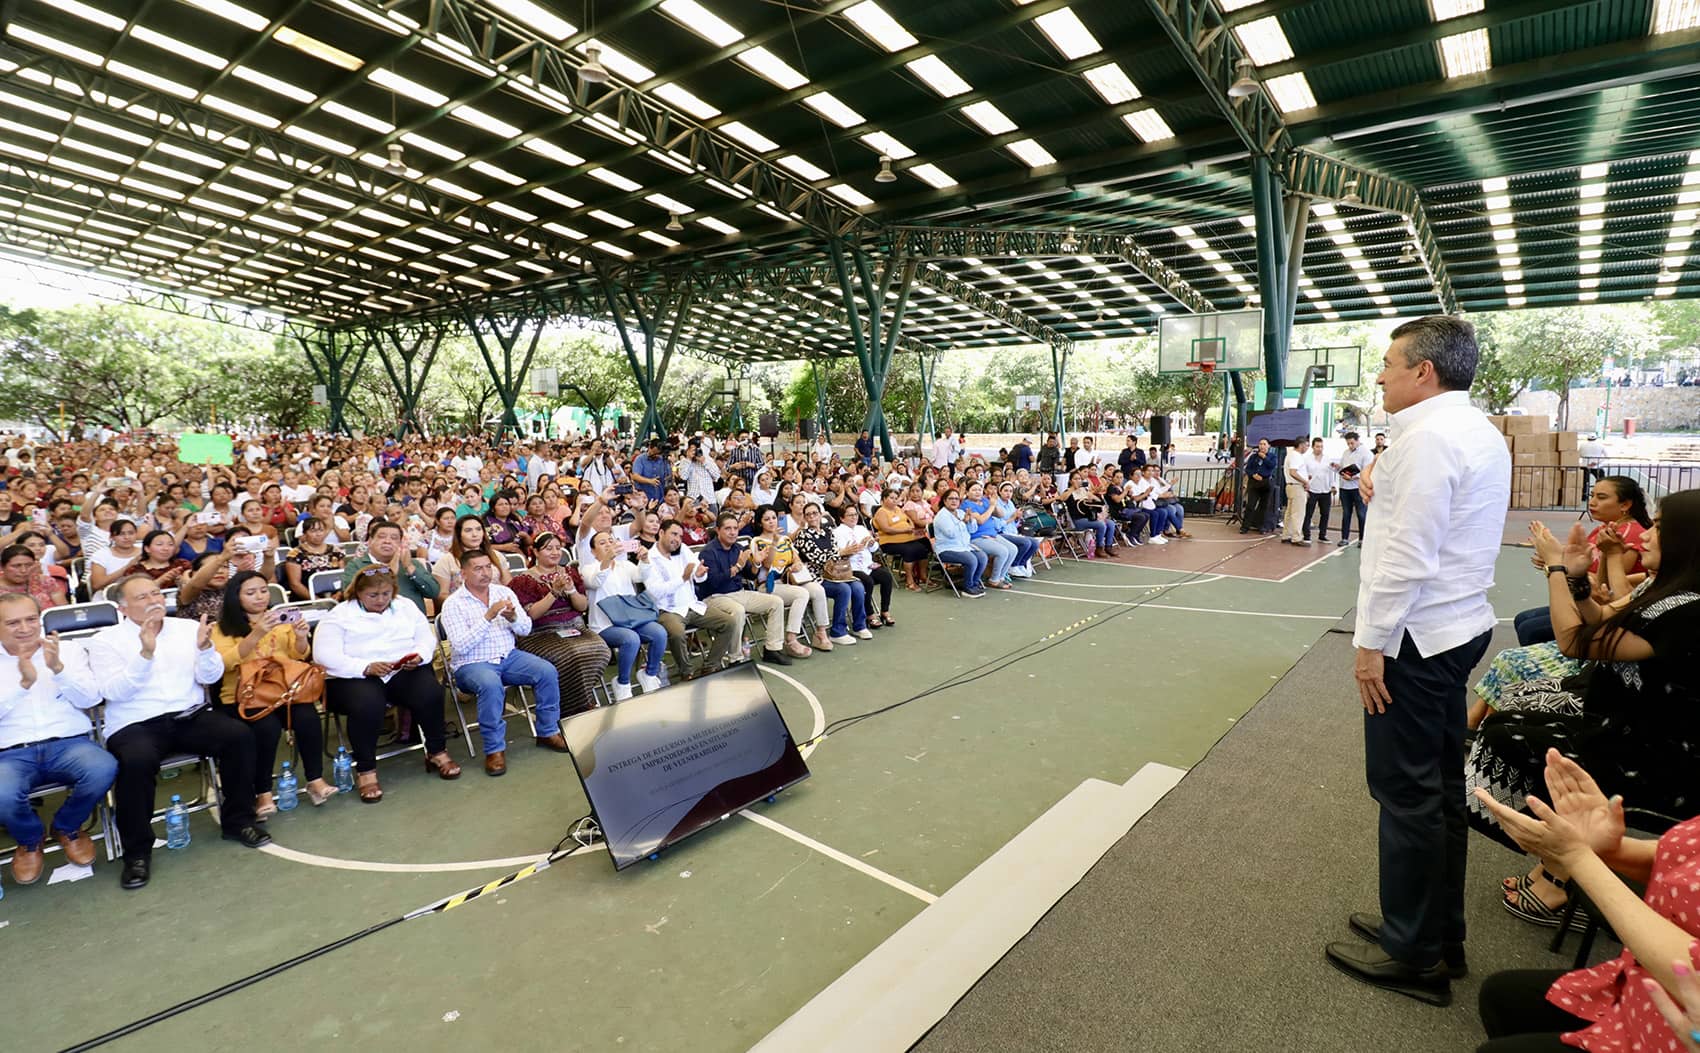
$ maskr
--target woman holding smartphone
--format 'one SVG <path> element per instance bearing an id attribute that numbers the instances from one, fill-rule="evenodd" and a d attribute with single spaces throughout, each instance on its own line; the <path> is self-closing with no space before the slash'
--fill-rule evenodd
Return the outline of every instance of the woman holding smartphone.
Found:
<path id="1" fill-rule="evenodd" d="M 462 772 L 446 751 L 444 712 L 445 688 L 432 671 L 430 658 L 438 642 L 430 623 L 411 601 L 396 602 L 396 579 L 386 564 L 373 564 L 359 570 L 343 593 L 343 600 L 318 623 L 314 639 L 314 657 L 326 672 L 326 700 L 330 711 L 347 717 L 347 733 L 355 764 L 356 792 L 363 803 L 378 803 L 384 795 L 376 771 L 376 746 L 386 707 L 393 705 L 408 709 L 425 742 L 425 769 L 448 781 Z"/>
<path id="2" fill-rule="evenodd" d="M 272 657 L 308 661 L 311 653 L 308 628 L 298 613 L 269 609 L 268 581 L 255 571 L 234 574 L 225 585 L 223 607 L 210 639 L 224 662 L 225 672 L 219 688 L 219 705 L 238 719 L 237 694 L 243 663 Z M 323 779 L 323 737 L 318 711 L 311 701 L 279 707 L 258 720 L 244 721 L 252 732 L 255 751 L 255 818 L 265 820 L 278 811 L 271 791 L 278 744 L 286 730 L 293 730 L 299 748 L 306 795 L 314 806 L 320 806 L 338 791 Z"/>

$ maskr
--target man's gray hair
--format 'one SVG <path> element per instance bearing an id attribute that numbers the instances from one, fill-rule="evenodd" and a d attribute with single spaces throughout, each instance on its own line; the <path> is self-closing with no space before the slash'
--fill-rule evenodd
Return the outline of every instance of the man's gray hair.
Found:
<path id="1" fill-rule="evenodd" d="M 1407 339 L 1403 349 L 1409 365 L 1414 368 L 1424 361 L 1432 363 L 1442 387 L 1448 390 L 1468 390 L 1472 385 L 1480 356 L 1473 325 L 1461 318 L 1434 314 L 1402 324 L 1392 331 L 1391 340 Z"/>

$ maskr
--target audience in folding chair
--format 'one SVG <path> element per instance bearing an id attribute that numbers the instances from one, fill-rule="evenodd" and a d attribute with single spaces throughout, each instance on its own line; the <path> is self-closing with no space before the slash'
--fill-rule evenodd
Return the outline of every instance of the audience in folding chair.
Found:
<path id="1" fill-rule="evenodd" d="M 896 487 L 888 487 L 881 493 L 879 506 L 871 518 L 881 551 L 900 560 L 904 567 L 906 589 L 918 592 L 926 584 L 928 572 L 928 558 L 931 551 L 924 524 L 915 520 L 902 502 L 902 495 Z"/>
<path id="2" fill-rule="evenodd" d="M 426 612 L 426 600 L 439 600 L 450 591 L 423 562 L 406 554 L 403 529 L 399 524 L 386 520 L 375 520 L 367 526 L 367 554 L 352 557 L 343 568 L 343 580 L 345 589 L 362 569 L 375 565 L 388 566 L 395 581 L 398 596 L 411 602 L 422 614 Z M 478 531 L 482 531 L 482 524 L 472 517 Z"/>
<path id="3" fill-rule="evenodd" d="M 641 650 L 647 645 L 644 670 L 636 673 L 639 686 L 647 693 L 660 689 L 662 665 L 668 642 L 667 630 L 658 619 L 659 609 L 652 600 L 637 601 L 637 587 L 642 581 L 641 563 L 647 562 L 648 554 L 637 539 L 617 540 L 611 532 L 598 530 L 591 538 L 592 562 L 580 567 L 589 597 L 589 623 L 613 652 L 617 662 L 617 676 L 612 695 L 619 702 L 632 696 L 632 679 Z M 627 548 L 640 559 L 637 565 L 625 558 Z M 618 608 L 620 621 L 609 611 Z"/>
<path id="4" fill-rule="evenodd" d="M 478 723 L 485 757 L 485 774 L 496 777 L 506 773 L 506 725 L 503 714 L 506 686 L 531 687 L 536 704 L 536 746 L 558 752 L 568 752 L 559 728 L 560 698 L 556 669 L 546 661 L 515 647 L 515 639 L 532 631 L 531 619 L 513 592 L 495 580 L 498 567 L 483 548 L 467 551 L 460 560 L 461 586 L 443 602 L 442 622 L 451 650 L 450 667 L 457 687 L 477 698 Z"/>
<path id="5" fill-rule="evenodd" d="M 1095 544 L 1095 553 L 1098 558 L 1109 558 L 1116 555 L 1114 548 L 1115 526 L 1108 518 L 1104 501 L 1092 491 L 1083 472 L 1077 470 L 1068 476 L 1068 489 L 1061 494 L 1070 525 L 1077 531 L 1091 534 Z"/>
<path id="6" fill-rule="evenodd" d="M 70 863 L 87 866 L 96 858 L 93 844 L 84 829 L 102 797 L 114 781 L 118 767 L 116 759 L 92 740 L 88 711 L 101 701 L 81 643 L 43 636 L 40 608 L 28 593 L 0 595 L 0 752 L 0 824 L 18 845 L 12 860 L 13 879 L 22 886 L 38 881 L 44 866 L 44 839 L 49 830 Z M 67 795 L 45 829 L 31 802 L 31 792 L 60 783 L 68 787 Z"/>
<path id="7" fill-rule="evenodd" d="M 34 599 L 39 610 L 64 605 L 70 601 L 64 583 L 43 571 L 38 555 L 24 544 L 13 544 L 0 549 L 0 595 L 27 595 Z"/>
<path id="8" fill-rule="evenodd" d="M 194 622 L 166 617 L 164 597 L 154 580 L 138 573 L 121 582 L 119 605 L 124 619 L 94 636 L 86 652 L 100 693 L 106 699 L 104 736 L 107 747 L 119 760 L 115 787 L 116 821 L 124 858 L 120 887 L 137 890 L 149 882 L 153 841 L 152 828 L 156 779 L 162 760 L 184 752 L 213 756 L 219 766 L 226 790 L 219 812 L 224 837 L 255 849 L 270 842 L 270 836 L 256 822 L 252 789 L 254 782 L 254 743 L 249 727 L 210 705 L 206 688 L 222 679 L 225 665 L 211 642 L 211 621 Z"/>
<path id="9" fill-rule="evenodd" d="M 896 625 L 890 614 L 894 582 L 891 571 L 876 559 L 874 554 L 879 544 L 870 530 L 861 524 L 862 510 L 856 502 L 846 502 L 837 512 L 838 523 L 833 532 L 834 541 L 839 551 L 849 562 L 852 572 L 864 589 L 869 610 L 868 625 L 872 628 Z"/>
<path id="10" fill-rule="evenodd" d="M 316 624 L 313 642 L 314 660 L 326 670 L 326 708 L 346 717 L 349 746 L 354 759 L 356 792 L 362 803 L 377 803 L 383 796 L 376 769 L 377 744 L 387 706 L 407 710 L 424 744 L 426 769 L 449 781 L 462 773 L 447 751 L 444 712 L 445 689 L 431 667 L 438 640 L 429 623 L 414 604 L 400 600 L 393 571 L 384 564 L 374 564 L 357 571 L 341 602 Z"/>
<path id="11" fill-rule="evenodd" d="M 309 627 L 299 613 L 272 609 L 268 584 L 258 572 L 246 571 L 234 575 L 226 585 L 221 613 L 212 631 L 212 642 L 225 666 L 219 689 L 219 706 L 224 712 L 242 719 L 236 699 L 243 663 L 275 657 L 305 662 L 311 659 Z M 278 745 L 286 731 L 293 731 L 299 754 L 306 795 L 314 806 L 320 806 L 338 791 L 323 779 L 323 733 L 315 703 L 308 701 L 279 707 L 268 714 L 247 722 L 255 743 L 254 787 L 256 818 L 265 820 L 277 812 L 272 790 L 272 776 Z"/>
<path id="12" fill-rule="evenodd" d="M 961 512 L 961 494 L 954 488 L 943 493 L 941 506 L 931 524 L 931 540 L 934 552 L 940 562 L 962 566 L 964 573 L 964 587 L 961 594 L 971 597 L 983 596 L 985 589 L 983 578 L 988 562 L 986 553 L 974 547 L 971 541 L 971 531 Z"/>
<path id="13" fill-rule="evenodd" d="M 611 659 L 611 651 L 600 635 L 589 628 L 584 616 L 589 609 L 589 597 L 577 570 L 561 563 L 565 550 L 561 537 L 545 530 L 533 538 L 533 565 L 512 578 L 509 585 L 531 619 L 533 632 L 518 639 L 518 647 L 549 662 L 556 669 L 563 716 L 595 708 L 597 690 L 601 687 L 604 672 Z"/>
<path id="14" fill-rule="evenodd" d="M 684 548 L 682 525 L 673 519 L 662 522 L 654 546 L 650 549 L 642 572 L 646 593 L 654 599 L 659 609 L 658 620 L 667 631 L 669 648 L 681 678 L 686 679 L 720 669 L 734 661 L 741 644 L 746 618 L 746 610 L 731 600 L 720 596 L 698 597 L 695 583 L 706 578 L 706 569 L 695 554 Z M 692 664 L 686 637 L 691 630 L 701 630 L 709 641 L 700 665 Z"/>
<path id="15" fill-rule="evenodd" d="M 309 517 L 301 522 L 294 551 L 281 565 L 282 581 L 293 599 L 313 600 L 310 583 L 314 574 L 341 569 L 345 561 L 342 552 L 328 543 L 329 527 L 325 520 Z"/>

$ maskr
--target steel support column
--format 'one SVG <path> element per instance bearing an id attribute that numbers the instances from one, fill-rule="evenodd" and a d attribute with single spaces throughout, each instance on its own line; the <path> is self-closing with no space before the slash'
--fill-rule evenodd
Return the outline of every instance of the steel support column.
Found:
<path id="1" fill-rule="evenodd" d="M 479 318 L 468 311 L 462 316 L 483 358 L 503 406 L 503 412 L 497 435 L 510 429 L 516 434 L 521 434 L 516 410 L 517 401 L 525 383 L 545 321 L 542 317 L 520 317 L 506 330 L 501 320 L 492 314 Z M 515 354 L 529 325 L 531 332 L 516 366 Z M 500 369 L 490 345 L 491 337 L 502 354 Z"/>
<path id="2" fill-rule="evenodd" d="M 728 378 L 734 381 L 729 427 L 729 435 L 744 429 L 744 425 L 739 385 L 735 382 L 742 379 L 732 365 L 726 365 Z"/>
<path id="3" fill-rule="evenodd" d="M 933 415 L 932 396 L 938 361 L 938 354 L 918 356 L 923 386 L 923 403 L 917 438 L 917 449 L 924 450 L 926 444 L 935 432 L 936 428 Z"/>
<path id="4" fill-rule="evenodd" d="M 325 331 L 314 336 L 296 335 L 296 339 L 302 348 L 319 383 L 325 387 L 328 407 L 327 430 L 333 434 L 350 434 L 344 419 L 344 411 L 355 380 L 374 341 L 369 334 L 357 334 L 345 331 Z"/>
<path id="5" fill-rule="evenodd" d="M 811 359 L 809 363 L 814 384 L 816 399 L 816 418 L 820 434 L 826 437 L 828 442 L 832 442 L 828 419 L 826 396 L 826 391 L 821 378 L 818 359 Z"/>
<path id="6" fill-rule="evenodd" d="M 919 261 L 912 258 L 904 259 L 895 254 L 888 256 L 876 282 L 868 252 L 836 239 L 829 243 L 829 254 L 839 285 L 869 406 L 862 428 L 880 441 L 883 458 L 892 459 L 894 452 L 883 409 L 883 397 L 893 357 L 901 332 L 910 291 L 914 284 Z M 885 317 L 888 301 L 891 305 L 889 320 Z"/>
<path id="7" fill-rule="evenodd" d="M 1251 176 L 1260 298 L 1264 307 L 1263 336 L 1266 409 L 1281 408 L 1284 396 L 1286 352 L 1291 326 L 1286 313 L 1289 249 L 1279 181 L 1268 158 L 1258 154 L 1251 159 Z"/>
<path id="8" fill-rule="evenodd" d="M 395 438 L 402 439 L 410 432 L 425 438 L 427 432 L 418 416 L 418 407 L 428 375 L 443 338 L 443 330 L 437 329 L 418 333 L 406 344 L 393 329 L 374 334 L 373 342 L 400 404 Z M 417 374 L 414 369 L 416 360 L 419 364 Z"/>
<path id="9" fill-rule="evenodd" d="M 1052 366 L 1054 406 L 1053 410 L 1052 431 L 1058 435 L 1060 443 L 1066 443 L 1066 431 L 1063 404 L 1066 369 L 1072 345 L 1064 343 L 1051 343 L 1050 348 Z"/>
<path id="10" fill-rule="evenodd" d="M 633 440 L 641 441 L 651 435 L 664 436 L 659 407 L 659 396 L 680 334 L 684 327 L 692 299 L 692 291 L 687 285 L 666 296 L 657 305 L 648 305 L 628 287 L 604 277 L 599 283 L 644 402 L 644 413 Z M 632 322 L 637 323 L 643 343 L 641 359 L 631 331 Z"/>

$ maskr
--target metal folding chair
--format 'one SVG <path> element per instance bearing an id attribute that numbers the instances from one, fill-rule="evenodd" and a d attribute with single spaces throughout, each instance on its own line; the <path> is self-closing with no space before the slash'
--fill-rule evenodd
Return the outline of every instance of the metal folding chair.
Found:
<path id="1" fill-rule="evenodd" d="M 503 553 L 505 562 L 510 572 L 516 574 L 523 573 L 528 569 L 523 555 L 511 552 Z"/>
<path id="2" fill-rule="evenodd" d="M 44 634 L 59 633 L 62 638 L 74 638 L 91 634 L 101 629 L 119 624 L 119 612 L 115 603 L 102 600 L 50 608 L 42 612 L 42 630 Z"/>
<path id="3" fill-rule="evenodd" d="M 960 598 L 962 594 L 951 572 L 966 573 L 955 565 L 947 563 L 939 558 L 934 542 L 932 523 L 927 523 L 926 534 L 929 544 L 929 577 L 933 568 L 937 569 L 940 575 L 956 597 Z"/>
<path id="4" fill-rule="evenodd" d="M 333 594 L 341 590 L 342 570 L 326 570 L 315 572 L 308 577 L 307 584 L 309 594 L 315 599 Z"/>

